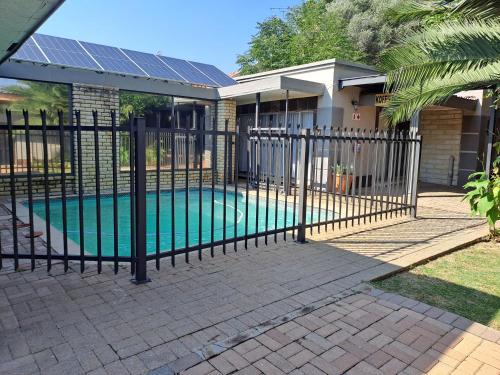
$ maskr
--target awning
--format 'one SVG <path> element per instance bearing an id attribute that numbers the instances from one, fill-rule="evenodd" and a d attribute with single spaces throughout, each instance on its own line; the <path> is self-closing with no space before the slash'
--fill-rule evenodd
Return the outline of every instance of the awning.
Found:
<path id="1" fill-rule="evenodd" d="M 0 64 L 12 55 L 42 24 L 65 0 L 0 0 Z"/>
<path id="2" fill-rule="evenodd" d="M 383 93 L 383 89 L 386 79 L 386 75 L 369 75 L 371 76 L 352 77 L 339 80 L 339 89 L 350 87 L 357 87 L 363 89 L 360 98 L 360 104 L 366 106 L 377 106 L 384 107 L 386 102 L 389 100 L 391 94 Z M 471 111 L 475 110 L 478 100 L 474 98 L 468 98 L 454 95 L 444 102 L 435 107 L 444 107 L 460 109 Z"/>
<path id="3" fill-rule="evenodd" d="M 227 99 L 234 98 L 241 102 L 253 102 L 257 93 L 261 93 L 261 101 L 267 101 L 280 99 L 287 90 L 290 98 L 296 97 L 313 96 L 318 96 L 323 94 L 325 90 L 325 85 L 321 83 L 317 82 L 293 78 L 285 76 L 274 76 L 270 77 L 246 82 L 226 87 L 218 88 L 218 92 L 221 99 Z"/>
<path id="4" fill-rule="evenodd" d="M 339 80 L 339 88 L 340 90 L 347 87 L 358 87 L 366 89 L 370 88 L 374 86 L 377 88 L 382 87 L 385 83 L 386 79 L 386 75 L 371 75 L 367 76 L 364 76 L 347 78 Z"/>

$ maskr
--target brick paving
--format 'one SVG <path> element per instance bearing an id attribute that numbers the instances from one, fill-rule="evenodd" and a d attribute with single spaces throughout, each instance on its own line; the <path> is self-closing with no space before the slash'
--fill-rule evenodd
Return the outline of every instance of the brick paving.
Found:
<path id="1" fill-rule="evenodd" d="M 375 334 L 407 310 L 386 306 L 389 302 L 373 301 L 369 304 L 393 310 L 382 317 L 382 312 L 363 315 L 363 308 L 347 298 L 340 301 L 345 310 L 335 310 L 318 317 L 317 311 L 326 311 L 333 296 L 344 296 L 366 281 L 436 255 L 451 247 L 475 240 L 485 233 L 483 221 L 470 218 L 457 193 L 426 189 L 419 202 L 419 217 L 415 220 L 405 216 L 313 235 L 308 244 L 300 245 L 290 241 L 253 247 L 223 256 L 218 250 L 215 258 L 206 257 L 200 262 L 192 256 L 190 265 L 179 262 L 177 268 L 171 268 L 168 261 L 162 262 L 161 271 L 149 270 L 152 283 L 136 286 L 130 282 L 130 273 L 125 265 L 115 276 L 110 267 L 104 265 L 102 274 L 97 274 L 95 265 L 89 264 L 85 273 L 80 274 L 75 263 L 65 275 L 62 264 L 54 264 L 49 274 L 42 262 L 32 273 L 25 262 L 22 270 L 14 273 L 11 263 L 4 259 L 0 279 L 0 374 L 168 374 L 191 367 L 200 361 L 200 350 L 209 347 L 222 354 L 200 365 L 201 369 L 218 366 L 225 372 L 240 370 L 244 373 L 294 372 L 298 368 L 307 373 L 322 373 L 321 364 L 335 362 L 338 367 L 357 372 L 370 372 L 372 368 L 397 371 L 415 355 L 413 343 L 420 349 L 428 345 L 423 329 L 435 333 L 427 324 L 431 319 L 439 321 L 438 312 L 430 308 L 433 315 L 422 319 L 399 341 L 393 326 L 383 334 Z M 451 326 L 449 313 L 443 313 L 442 324 L 466 331 L 482 340 L 477 346 L 478 352 L 463 361 L 464 368 L 476 368 L 479 362 L 482 373 L 494 369 L 496 362 L 485 362 L 486 353 L 495 353 L 488 340 L 477 334 L 484 328 L 460 318 L 461 326 Z M 6 216 L 0 211 L 2 249 L 13 245 Z M 271 331 L 247 341 L 244 332 L 259 332 L 287 316 L 290 322 Z M 240 343 L 243 353 L 234 349 L 223 351 L 218 342 Z M 358 338 L 381 348 L 370 354 Z M 440 350 L 432 347 L 419 351 L 431 357 Z M 393 323 L 411 324 L 416 318 L 403 317 Z M 361 329 L 356 324 L 372 320 L 380 315 L 380 319 Z M 439 359 L 438 369 L 451 365 L 452 361 Z M 488 330 L 486 336 L 496 338 L 497 331 Z M 22 247 L 26 247 L 29 241 L 21 234 Z M 420 335 L 409 343 L 415 331 Z M 326 316 L 332 321 L 323 325 Z M 356 359 L 368 353 L 361 362 Z M 44 247 L 37 238 L 36 246 Z M 280 346 L 291 338 L 290 344 Z"/>
<path id="2" fill-rule="evenodd" d="M 360 292 L 323 306 L 297 318 L 275 326 L 260 334 L 182 372 L 183 375 L 231 374 L 408 374 L 500 374 L 500 332 L 437 308 L 404 297 L 374 289 L 368 286 L 361 286 Z"/>

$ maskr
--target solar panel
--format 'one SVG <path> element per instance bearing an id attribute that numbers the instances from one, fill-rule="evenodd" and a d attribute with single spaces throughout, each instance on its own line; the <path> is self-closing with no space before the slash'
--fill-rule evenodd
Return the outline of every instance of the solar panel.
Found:
<path id="1" fill-rule="evenodd" d="M 231 78 L 214 66 L 212 65 L 201 63 L 188 61 L 193 65 L 219 84 L 221 86 L 228 86 L 236 84 L 237 82 Z"/>
<path id="2" fill-rule="evenodd" d="M 79 45 L 77 41 L 69 39 L 39 34 L 35 34 L 33 37 L 39 46 L 43 51 L 51 63 L 60 65 L 83 68 L 101 70 L 101 69 L 84 49 Z"/>
<path id="3" fill-rule="evenodd" d="M 167 64 L 173 69 L 184 77 L 188 82 L 212 86 L 220 86 L 218 83 L 212 80 L 190 64 L 185 60 L 168 57 L 162 56 L 157 56 Z"/>
<path id="4" fill-rule="evenodd" d="M 234 80 L 212 65 L 188 61 L 171 57 L 159 56 L 147 53 L 97 44 L 41 34 L 33 34 L 19 49 L 12 57 L 13 59 L 65 66 L 141 76 L 147 76 L 162 79 L 216 87 L 237 84 Z"/>
<path id="5" fill-rule="evenodd" d="M 146 74 L 136 65 L 118 48 L 87 42 L 80 42 L 85 49 L 101 66 L 104 70 L 114 72 L 130 74 L 141 76 L 146 76 Z"/>
<path id="6" fill-rule="evenodd" d="M 37 62 L 48 63 L 48 61 L 45 57 L 41 51 L 32 39 L 31 36 L 16 52 L 11 58 L 17 59 Z"/>
<path id="7" fill-rule="evenodd" d="M 157 57 L 155 55 L 141 52 L 124 49 L 121 50 L 146 72 L 152 77 L 160 78 L 170 80 L 174 80 L 178 81 L 187 82 L 183 77 L 167 66 Z"/>

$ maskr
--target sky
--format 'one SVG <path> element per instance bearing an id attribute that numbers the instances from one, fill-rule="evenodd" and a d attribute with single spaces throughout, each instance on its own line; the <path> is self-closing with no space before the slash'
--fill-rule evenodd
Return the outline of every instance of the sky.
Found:
<path id="1" fill-rule="evenodd" d="M 153 53 L 212 64 L 216 66 L 227 73 L 237 71 L 236 57 L 247 50 L 251 36 L 255 34 L 257 23 L 273 15 L 281 16 L 284 8 L 300 4 L 303 0 L 135 0 L 67 0 L 42 26 L 37 32 L 46 34 Z"/>

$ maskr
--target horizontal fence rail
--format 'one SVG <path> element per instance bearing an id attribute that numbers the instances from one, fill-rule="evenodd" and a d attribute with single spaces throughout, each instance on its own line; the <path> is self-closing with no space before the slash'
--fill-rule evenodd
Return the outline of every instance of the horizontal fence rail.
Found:
<path id="1" fill-rule="evenodd" d="M 48 125 L 43 110 L 41 126 L 30 125 L 28 112 L 24 112 L 24 124 L 13 124 L 11 113 L 7 111 L 7 124 L 0 124 L 0 142 L 2 146 L 0 180 L 3 193 L 0 203 L 10 217 L 9 225 L 0 226 L 0 268 L 4 259 L 12 260 L 14 268 L 27 261 L 32 271 L 41 259 L 50 271 L 55 261 L 62 264 L 65 270 L 75 263 L 83 273 L 89 263 L 96 264 L 99 273 L 104 263 L 111 265 L 116 273 L 122 264 L 128 264 L 137 283 L 147 282 L 147 263 L 152 261 L 159 270 L 164 258 L 174 266 L 181 258 L 188 263 L 193 255 L 201 260 L 205 254 L 213 257 L 218 246 L 223 253 L 289 239 L 304 242 L 308 234 L 368 223 L 416 212 L 416 193 L 421 137 L 414 133 L 357 131 L 338 128 L 293 129 L 284 127 L 279 130 L 255 128 L 246 133 L 230 128 L 227 120 L 223 129 L 202 129 L 164 128 L 158 120 L 155 126 L 147 127 L 144 119 L 131 117 L 127 125 L 118 125 L 115 111 L 101 121 L 98 112 L 92 112 L 91 123 L 84 123 L 79 111 L 74 112 L 74 124 L 66 124 L 60 111 L 58 125 Z M 30 226 L 26 238 L 20 234 L 22 226 Z"/>

